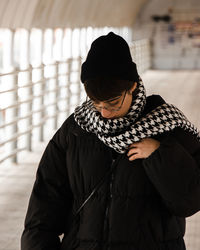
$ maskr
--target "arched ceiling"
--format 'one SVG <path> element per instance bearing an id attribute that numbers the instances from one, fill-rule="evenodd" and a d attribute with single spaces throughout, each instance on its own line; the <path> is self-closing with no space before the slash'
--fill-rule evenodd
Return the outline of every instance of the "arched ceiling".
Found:
<path id="1" fill-rule="evenodd" d="M 147 0 L 0 0 L 0 28 L 8 28 L 15 29 L 20 27 L 29 29 L 34 27 L 37 28 L 56 28 L 60 27 L 62 28 L 89 27 L 87 26 L 98 27 L 110 26 L 115 27 L 132 26 L 140 10 L 140 9 Z"/>

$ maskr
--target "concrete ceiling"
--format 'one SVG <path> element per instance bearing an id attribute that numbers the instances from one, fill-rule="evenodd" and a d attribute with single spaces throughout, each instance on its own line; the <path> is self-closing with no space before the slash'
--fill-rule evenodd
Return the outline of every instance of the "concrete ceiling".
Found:
<path id="1" fill-rule="evenodd" d="M 34 27 L 37 28 L 59 28 L 57 27 L 65 28 L 86 27 L 90 26 L 95 27 L 100 27 L 109 26 L 114 27 L 131 26 L 133 25 L 138 14 L 143 5 L 148 0 L 0 0 L 0 28 L 8 28 L 15 29 L 20 27 L 29 29 Z"/>

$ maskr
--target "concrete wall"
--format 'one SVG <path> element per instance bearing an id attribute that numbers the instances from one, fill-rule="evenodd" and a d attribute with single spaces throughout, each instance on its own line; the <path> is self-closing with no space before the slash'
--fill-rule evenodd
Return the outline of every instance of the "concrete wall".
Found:
<path id="1" fill-rule="evenodd" d="M 152 67 L 158 69 L 200 69 L 200 0 L 179 0 L 175 1 L 157 0 L 149 0 L 138 15 L 137 21 L 133 29 L 133 39 L 151 38 L 152 44 Z M 172 19 L 168 24 L 162 20 L 155 22 L 152 18 L 153 14 L 161 17 L 164 15 L 170 15 Z"/>

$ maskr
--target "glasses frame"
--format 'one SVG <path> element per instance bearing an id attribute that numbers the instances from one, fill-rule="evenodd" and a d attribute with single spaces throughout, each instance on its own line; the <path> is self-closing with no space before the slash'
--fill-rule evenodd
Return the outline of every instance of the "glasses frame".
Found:
<path id="1" fill-rule="evenodd" d="M 110 111 L 119 111 L 122 107 L 124 103 L 125 98 L 127 93 L 127 90 L 126 90 L 123 97 L 121 104 L 118 108 L 109 108 L 96 105 L 92 102 L 93 105 L 96 110 L 101 111 L 101 109 L 104 109 Z M 89 98 L 87 95 L 86 101 L 88 101 L 88 97 Z"/>

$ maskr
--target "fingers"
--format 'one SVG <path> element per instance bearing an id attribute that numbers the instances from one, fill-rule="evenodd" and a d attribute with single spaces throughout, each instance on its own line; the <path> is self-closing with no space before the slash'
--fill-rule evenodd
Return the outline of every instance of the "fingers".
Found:
<path id="1" fill-rule="evenodd" d="M 129 161 L 134 161 L 132 160 L 138 159 L 142 157 L 141 152 L 141 148 L 140 150 L 142 143 L 142 141 L 138 141 L 140 142 L 136 142 L 130 145 L 128 151 L 127 155 L 129 159 Z"/>
<path id="2" fill-rule="evenodd" d="M 138 149 L 135 147 L 130 149 L 129 148 L 127 155 L 128 157 L 132 155 L 133 154 L 134 154 L 138 153 Z"/>
<path id="3" fill-rule="evenodd" d="M 134 146 L 135 147 L 132 146 L 129 150 L 127 154 L 127 155 L 129 159 L 129 161 L 132 161 L 139 158 L 139 153 L 138 148 Z"/>
<path id="4" fill-rule="evenodd" d="M 141 158 L 139 154 L 137 153 L 134 154 L 129 157 L 129 161 L 131 161 Z"/>
<path id="5" fill-rule="evenodd" d="M 128 150 L 127 156 L 128 156 L 130 161 L 132 161 L 136 159 L 140 159 L 149 157 L 160 145 L 160 142 L 154 139 L 150 138 L 145 138 L 138 142 L 131 144 Z"/>

